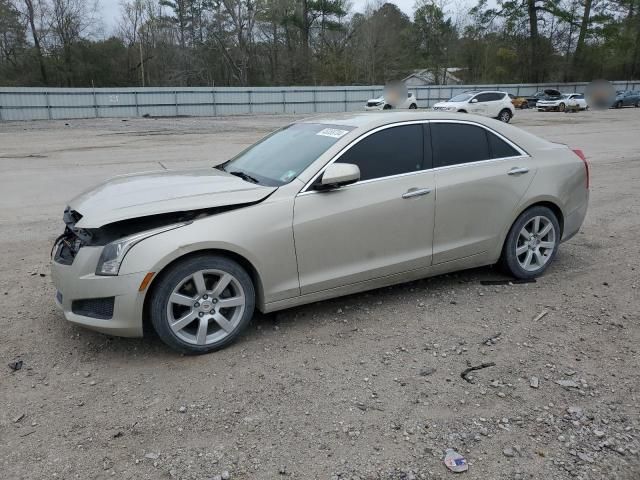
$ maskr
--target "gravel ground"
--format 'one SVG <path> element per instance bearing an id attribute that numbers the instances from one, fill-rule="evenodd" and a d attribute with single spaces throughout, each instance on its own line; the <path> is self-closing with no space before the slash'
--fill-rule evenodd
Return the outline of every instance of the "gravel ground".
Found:
<path id="1" fill-rule="evenodd" d="M 492 268 L 476 269 L 259 316 L 236 344 L 218 353 L 197 357 L 178 356 L 155 339 L 114 339 L 69 325 L 55 307 L 48 265 L 51 242 L 62 229 L 61 214 L 67 200 L 89 186 L 116 173 L 217 163 L 271 130 L 291 120 L 286 116 L 186 119 L 143 119 L 1 123 L 0 133 L 0 477 L 10 479 L 78 478 L 161 479 L 443 479 L 455 477 L 442 463 L 444 449 L 454 448 L 468 459 L 469 471 L 458 476 L 471 479 L 640 479 L 640 295 L 640 195 L 640 109 L 573 114 L 519 112 L 513 123 L 540 136 L 584 149 L 592 165 L 591 206 L 582 232 L 564 245 L 549 272 L 534 284 L 484 286 L 480 281 L 503 278 Z M 471 384 L 459 376 L 468 366 L 494 361 L 495 366 L 472 372 Z M 13 372 L 8 363 L 23 360 L 22 369 Z"/>

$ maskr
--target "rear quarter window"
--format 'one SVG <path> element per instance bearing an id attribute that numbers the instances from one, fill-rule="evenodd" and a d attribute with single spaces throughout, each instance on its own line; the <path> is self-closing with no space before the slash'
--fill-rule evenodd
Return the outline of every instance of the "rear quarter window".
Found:
<path id="1" fill-rule="evenodd" d="M 520 152 L 492 132 L 486 131 L 486 133 L 488 140 L 490 152 L 493 159 L 500 158 L 505 158 L 509 157 L 520 156 Z"/>

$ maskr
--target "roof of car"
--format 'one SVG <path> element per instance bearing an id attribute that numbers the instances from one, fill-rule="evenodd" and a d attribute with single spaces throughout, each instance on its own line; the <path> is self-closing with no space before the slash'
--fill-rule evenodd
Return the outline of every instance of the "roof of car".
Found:
<path id="1" fill-rule="evenodd" d="M 294 123 L 311 123 L 338 126 L 342 125 L 352 127 L 361 133 L 379 127 L 396 123 L 411 121 L 440 120 L 469 121 L 484 125 L 510 138 L 526 150 L 533 147 L 541 147 L 548 142 L 518 128 L 491 118 L 466 113 L 440 112 L 429 110 L 389 110 L 376 112 L 352 112 L 325 114 L 308 117 Z"/>
<path id="2" fill-rule="evenodd" d="M 495 120 L 484 117 L 464 113 L 444 112 L 439 112 L 428 110 L 387 110 L 376 112 L 352 112 L 325 114 L 309 117 L 300 120 L 296 123 L 317 123 L 331 125 L 342 125 L 367 129 L 399 122 L 409 121 L 432 120 L 472 120 L 475 122 L 485 124 L 495 122 Z"/>

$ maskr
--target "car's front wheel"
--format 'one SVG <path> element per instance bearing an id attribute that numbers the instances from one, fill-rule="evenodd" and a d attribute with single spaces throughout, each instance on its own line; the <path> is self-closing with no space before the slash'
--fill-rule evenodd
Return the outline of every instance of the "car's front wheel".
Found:
<path id="1" fill-rule="evenodd" d="M 233 342 L 250 321 L 253 315 L 255 303 L 255 290 L 250 275 L 236 262 L 220 255 L 197 255 L 178 262 L 162 274 L 152 292 L 149 309 L 152 324 L 160 339 L 174 349 L 186 354 L 203 354 L 222 348 Z"/>
<path id="2" fill-rule="evenodd" d="M 558 107 L 558 109 L 560 112 L 564 112 L 566 108 L 566 105 L 564 103 L 560 103 Z"/>
<path id="3" fill-rule="evenodd" d="M 417 109 L 417 105 L 413 103 L 409 106 L 409 109 Z"/>
<path id="4" fill-rule="evenodd" d="M 561 233 L 557 217 L 549 208 L 542 206 L 535 206 L 523 212 L 513 224 L 507 236 L 502 253 L 501 262 L 506 271 L 515 277 L 521 279 L 530 279 L 541 275 L 548 267 L 555 257 L 559 245 Z"/>
<path id="5" fill-rule="evenodd" d="M 510 119 L 511 121 L 512 116 L 511 112 L 507 109 L 503 109 L 499 114 L 497 118 L 501 121 L 505 123 L 509 123 Z"/>

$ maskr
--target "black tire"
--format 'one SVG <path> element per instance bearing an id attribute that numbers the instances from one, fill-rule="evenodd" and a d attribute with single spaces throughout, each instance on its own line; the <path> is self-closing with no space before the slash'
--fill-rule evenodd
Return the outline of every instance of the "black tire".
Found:
<path id="1" fill-rule="evenodd" d="M 558 107 L 558 111 L 563 112 L 565 111 L 566 107 L 567 106 L 563 103 L 560 103 Z"/>
<path id="2" fill-rule="evenodd" d="M 415 104 L 411 104 L 409 107 L 409 109 L 417 109 L 417 105 Z"/>
<path id="3" fill-rule="evenodd" d="M 622 101 L 618 101 L 617 103 L 616 101 L 615 108 L 618 109 L 619 109 L 623 107 L 623 105 Z"/>
<path id="4" fill-rule="evenodd" d="M 465 110 L 458 110 L 458 113 L 469 113 Z"/>
<path id="5" fill-rule="evenodd" d="M 636 108 L 640 108 L 640 100 L 638 100 L 637 102 L 636 100 L 635 106 Z"/>
<path id="6" fill-rule="evenodd" d="M 497 118 L 499 120 L 505 123 L 509 123 L 512 117 L 512 115 L 511 111 L 507 109 L 502 109 L 504 110 L 501 110 Z"/>
<path id="7" fill-rule="evenodd" d="M 250 276 L 238 263 L 226 257 L 218 255 L 203 254 L 189 257 L 174 264 L 161 274 L 151 293 L 149 308 L 150 319 L 154 329 L 162 341 L 173 349 L 185 354 L 192 355 L 205 354 L 222 348 L 232 343 L 250 322 L 254 312 L 255 304 L 255 289 Z M 245 297 L 244 310 L 237 325 L 220 340 L 210 344 L 200 345 L 189 343 L 176 335 L 169 325 L 168 308 L 169 298 L 174 290 L 186 277 L 202 270 L 217 270 L 231 274 L 241 286 Z M 212 322 L 214 329 L 216 324 Z"/>
<path id="8" fill-rule="evenodd" d="M 504 244 L 500 262 L 501 267 L 509 274 L 518 279 L 531 279 L 542 275 L 553 262 L 556 256 L 562 233 L 556 216 L 553 211 L 546 207 L 542 206 L 534 206 L 523 212 L 516 220 L 512 226 L 508 234 Z M 521 266 L 516 253 L 516 249 L 518 246 L 518 241 L 521 230 L 535 217 L 544 217 L 550 221 L 554 229 L 555 240 L 555 245 L 552 251 L 548 256 L 548 260 L 540 268 L 533 271 L 527 270 Z"/>
<path id="9" fill-rule="evenodd" d="M 392 109 L 393 107 L 393 106 L 389 104 L 385 104 L 383 107 L 383 111 L 384 110 Z"/>

